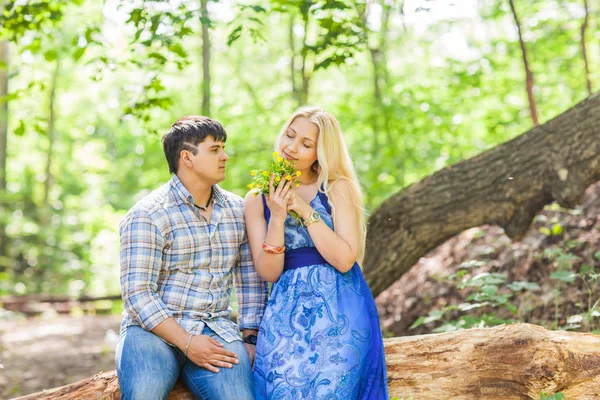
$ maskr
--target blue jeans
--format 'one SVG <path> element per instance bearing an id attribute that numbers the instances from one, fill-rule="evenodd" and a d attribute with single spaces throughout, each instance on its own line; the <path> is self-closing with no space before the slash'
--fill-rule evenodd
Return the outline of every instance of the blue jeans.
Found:
<path id="1" fill-rule="evenodd" d="M 210 336 L 224 345 L 224 349 L 237 353 L 239 363 L 231 368 L 220 368 L 220 372 L 214 373 L 196 365 L 184 356 L 180 350 L 167 344 L 156 335 L 138 326 L 130 326 L 122 331 L 116 351 L 116 365 L 122 400 L 143 400 L 166 399 L 179 377 L 198 400 L 253 400 L 253 386 L 252 371 L 249 358 L 245 347 L 241 341 L 227 343 L 209 328 L 205 327 L 202 334 Z"/>

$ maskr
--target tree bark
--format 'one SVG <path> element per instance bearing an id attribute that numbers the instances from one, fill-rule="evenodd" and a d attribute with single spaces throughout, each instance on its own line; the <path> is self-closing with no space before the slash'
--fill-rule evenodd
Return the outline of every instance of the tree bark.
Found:
<path id="1" fill-rule="evenodd" d="M 210 47 L 209 24 L 208 4 L 208 0 L 200 0 L 201 12 L 202 34 L 202 54 L 203 76 L 203 91 L 202 112 L 204 116 L 211 116 L 211 87 L 210 64 Z"/>
<path id="2" fill-rule="evenodd" d="M 70 313 L 75 307 L 84 308 L 83 304 L 104 300 L 118 301 L 121 300 L 121 295 L 99 296 L 100 297 L 84 296 L 77 298 L 72 298 L 68 296 L 63 296 L 43 295 L 36 294 L 34 295 L 12 296 L 4 296 L 0 297 L 0 302 L 5 310 L 20 313 L 27 315 L 39 315 L 50 309 L 54 310 L 60 313 Z"/>
<path id="3" fill-rule="evenodd" d="M 44 206 L 48 206 L 49 196 L 49 192 L 53 182 L 52 169 L 52 165 L 56 130 L 55 125 L 56 113 L 55 115 L 56 92 L 57 81 L 60 70 L 60 57 L 57 57 L 55 69 L 53 73 L 49 96 L 49 113 L 47 130 L 48 144 L 47 157 L 45 171 L 44 193 L 43 202 Z"/>
<path id="4" fill-rule="evenodd" d="M 9 71 L 9 41 L 0 41 L 0 62 L 4 64 L 5 68 L 0 68 L 0 97 L 5 99 L 0 106 L 0 210 L 4 211 L 7 206 L 5 202 L 7 169 L 7 154 L 8 132 L 8 121 L 9 113 L 7 95 L 8 97 Z M 8 237 L 6 233 L 5 221 L 0 220 L 0 270 L 7 266 L 4 260 L 8 259 Z M 0 0 L 0 13 L 3 13 L 5 5 L 3 0 Z"/>
<path id="5" fill-rule="evenodd" d="M 581 27 L 581 41 L 582 55 L 584 63 L 586 83 L 587 90 L 589 95 L 593 94 L 592 93 L 592 88 L 590 76 L 589 65 L 587 57 L 586 44 L 586 37 L 585 39 L 589 18 L 589 5 L 587 0 L 583 0 L 584 6 L 585 17 Z"/>
<path id="6" fill-rule="evenodd" d="M 301 95 L 296 82 L 297 80 L 297 74 L 295 62 L 296 60 L 296 50 L 294 33 L 295 17 L 291 12 L 289 16 L 290 17 L 288 35 L 289 43 L 291 52 L 290 63 L 290 69 L 292 89 L 292 96 L 296 103 L 297 107 L 301 107 L 302 103 Z"/>
<path id="7" fill-rule="evenodd" d="M 535 100 L 533 92 L 533 74 L 530 69 L 527 56 L 527 52 L 524 40 L 522 34 L 521 25 L 514 4 L 514 0 L 509 0 L 510 7 L 514 18 L 518 33 L 519 39 L 526 75 L 526 88 L 528 97 L 530 112 L 533 123 L 534 126 L 538 125 L 538 118 Z"/>
<path id="8" fill-rule="evenodd" d="M 518 240 L 526 233 L 534 217 L 544 206 L 555 200 L 562 206 L 571 208 L 579 203 L 586 188 L 600 180 L 600 94 L 595 94 L 559 116 L 493 149 L 473 158 L 443 169 L 387 199 L 370 217 L 364 265 L 366 277 L 375 296 L 397 280 L 417 262 L 419 258 L 448 239 L 469 228 L 489 224 L 502 226 L 508 236 Z"/>
<path id="9" fill-rule="evenodd" d="M 590 334 L 559 331 L 549 331 L 539 326 L 526 324 L 516 324 L 491 328 L 465 330 L 451 333 L 384 339 L 390 397 L 412 398 L 422 400 L 452 399 L 457 400 L 484 399 L 520 400 L 527 399 L 538 399 L 542 391 L 550 394 L 561 392 L 569 399 L 588 400 L 597 399 L 600 394 L 600 337 Z M 119 399 L 120 392 L 115 370 L 96 375 L 73 384 L 22 397 L 14 400 Z M 193 397 L 179 381 L 169 396 L 168 400 L 193 400 Z"/>
<path id="10" fill-rule="evenodd" d="M 309 89 L 311 74 L 308 67 L 308 58 L 309 48 L 307 42 L 309 23 L 309 15 L 307 9 L 302 15 L 304 26 L 303 24 L 304 30 L 302 44 L 301 56 L 302 60 L 301 67 L 301 75 L 302 83 L 300 95 L 300 105 L 303 106 L 308 103 Z"/>

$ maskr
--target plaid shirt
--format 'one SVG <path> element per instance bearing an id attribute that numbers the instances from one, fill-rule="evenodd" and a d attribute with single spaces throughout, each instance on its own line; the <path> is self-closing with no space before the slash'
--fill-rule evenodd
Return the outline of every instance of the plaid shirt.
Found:
<path id="1" fill-rule="evenodd" d="M 201 335 L 205 324 L 227 342 L 241 339 L 238 327 L 229 318 L 230 311 L 229 302 L 234 279 L 239 307 L 239 329 L 258 329 L 266 304 L 268 286 L 254 269 L 245 228 L 243 199 L 214 185 L 213 208 L 210 222 L 201 216 L 195 206 L 191 195 L 175 174 L 170 181 L 138 202 L 127 214 L 120 224 L 121 251 L 120 255 L 122 295 L 125 309 L 121 329 L 131 325 L 138 325 L 149 331 L 171 316 L 189 333 Z"/>

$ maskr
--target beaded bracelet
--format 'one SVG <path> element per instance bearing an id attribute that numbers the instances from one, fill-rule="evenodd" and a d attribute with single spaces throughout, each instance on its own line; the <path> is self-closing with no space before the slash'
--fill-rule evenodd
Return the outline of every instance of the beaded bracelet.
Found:
<path id="1" fill-rule="evenodd" d="M 270 254 L 280 254 L 284 252 L 286 248 L 286 246 L 285 245 L 279 246 L 272 246 L 270 245 L 265 242 L 263 242 L 262 247 L 264 251 Z"/>
<path id="2" fill-rule="evenodd" d="M 190 334 L 187 340 L 184 353 L 184 356 L 187 357 L 188 350 L 192 340 L 193 336 L 194 335 Z"/>

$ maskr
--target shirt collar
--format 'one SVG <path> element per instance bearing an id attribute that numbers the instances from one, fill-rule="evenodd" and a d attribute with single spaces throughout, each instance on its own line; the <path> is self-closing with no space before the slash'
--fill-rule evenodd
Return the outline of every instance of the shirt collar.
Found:
<path id="1" fill-rule="evenodd" d="M 170 183 L 171 186 L 180 199 L 185 202 L 190 204 L 194 204 L 194 200 L 191 194 L 185 187 L 176 174 L 173 174 Z M 222 189 L 217 185 L 213 185 L 213 201 L 215 201 L 221 206 L 225 205 L 226 200 L 226 196 Z"/>

